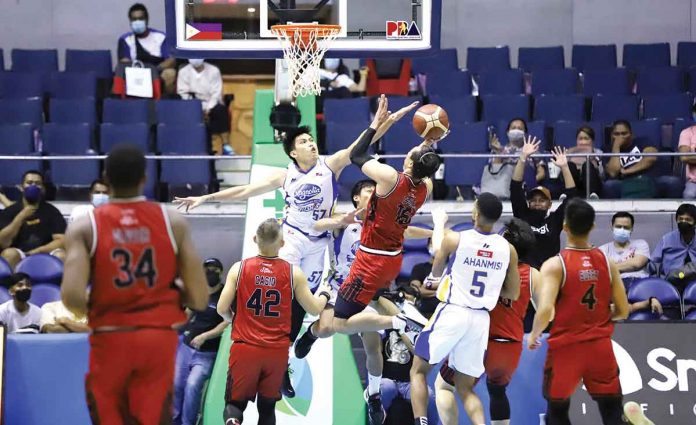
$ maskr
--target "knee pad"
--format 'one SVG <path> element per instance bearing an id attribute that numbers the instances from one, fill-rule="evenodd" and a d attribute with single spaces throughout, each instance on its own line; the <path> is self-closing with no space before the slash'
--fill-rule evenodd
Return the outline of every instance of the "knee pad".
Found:
<path id="1" fill-rule="evenodd" d="M 276 400 L 259 396 L 257 398 L 257 409 L 259 413 L 259 425 L 273 425 L 276 423 L 275 418 L 275 408 Z"/>
<path id="2" fill-rule="evenodd" d="M 553 401 L 548 401 L 547 414 L 546 421 L 547 425 L 572 425 L 569 418 L 570 400 L 555 400 Z"/>
<path id="3" fill-rule="evenodd" d="M 243 419 L 243 411 L 245 410 L 247 402 L 232 401 L 232 402 L 226 404 L 223 413 L 223 418 L 226 423 L 230 419 L 237 419 L 241 423 Z"/>
<path id="4" fill-rule="evenodd" d="M 510 410 L 509 401 L 506 394 L 506 386 L 487 383 L 487 386 L 490 397 L 490 411 L 491 419 L 497 421 L 510 419 Z"/>
<path id="5" fill-rule="evenodd" d="M 487 386 L 489 394 L 491 398 L 496 397 L 496 398 L 501 397 L 506 397 L 506 385 L 500 385 L 487 382 Z"/>

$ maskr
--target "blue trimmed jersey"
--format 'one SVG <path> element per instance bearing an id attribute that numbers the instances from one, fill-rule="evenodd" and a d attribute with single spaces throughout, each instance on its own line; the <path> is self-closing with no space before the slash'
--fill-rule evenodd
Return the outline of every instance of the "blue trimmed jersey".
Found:
<path id="1" fill-rule="evenodd" d="M 338 194 L 336 179 L 332 170 L 326 165 L 325 157 L 320 156 L 316 165 L 306 172 L 300 170 L 292 161 L 288 166 L 286 178 L 283 187 L 285 194 L 285 224 L 309 237 L 323 237 L 328 236 L 328 232 L 317 232 L 314 228 L 315 223 L 320 219 L 331 216 Z"/>

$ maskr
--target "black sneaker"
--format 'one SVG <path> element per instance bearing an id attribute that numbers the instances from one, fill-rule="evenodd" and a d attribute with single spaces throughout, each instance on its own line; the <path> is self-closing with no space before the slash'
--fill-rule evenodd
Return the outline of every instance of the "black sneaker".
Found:
<path id="1" fill-rule="evenodd" d="M 368 396 L 368 392 L 366 388 L 364 392 L 364 397 L 368 406 L 368 413 L 369 425 L 383 425 L 385 421 L 386 417 L 386 413 L 381 402 L 381 394 L 379 393 Z"/>
<path id="2" fill-rule="evenodd" d="M 317 338 L 311 334 L 309 328 L 296 342 L 294 348 L 294 353 L 296 358 L 301 359 L 306 357 L 310 351 Z"/>
<path id="3" fill-rule="evenodd" d="M 287 398 L 295 398 L 295 391 L 291 382 L 290 375 L 292 372 L 288 364 L 288 370 L 287 368 L 284 376 L 283 383 L 281 389 L 281 393 Z"/>
<path id="4" fill-rule="evenodd" d="M 425 324 L 418 321 L 410 317 L 406 314 L 403 313 L 396 316 L 403 320 L 404 320 L 406 324 L 403 333 L 420 333 L 425 326 Z"/>

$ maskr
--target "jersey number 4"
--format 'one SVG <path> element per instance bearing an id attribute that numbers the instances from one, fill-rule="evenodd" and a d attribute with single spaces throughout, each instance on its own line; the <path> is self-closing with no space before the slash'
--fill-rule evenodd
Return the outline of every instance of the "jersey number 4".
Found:
<path id="1" fill-rule="evenodd" d="M 253 312 L 255 316 L 274 317 L 279 317 L 281 312 L 273 310 L 273 308 L 279 305 L 281 300 L 281 293 L 277 290 L 273 289 L 269 289 L 264 292 L 262 288 L 256 288 L 246 303 L 246 307 Z"/>
<path id="2" fill-rule="evenodd" d="M 581 300 L 581 304 L 585 304 L 589 311 L 590 310 L 594 310 L 594 307 L 597 302 L 594 292 L 596 284 L 591 284 L 587 291 L 584 294 Z"/>
<path id="3" fill-rule="evenodd" d="M 120 288 L 125 288 L 131 286 L 136 279 L 144 279 L 148 287 L 151 288 L 155 285 L 157 273 L 155 267 L 153 248 L 149 247 L 144 249 L 134 268 L 131 263 L 132 257 L 132 253 L 128 250 L 120 248 L 113 249 L 111 253 L 112 260 L 118 263 L 119 271 L 119 275 L 113 279 L 114 284 Z"/>

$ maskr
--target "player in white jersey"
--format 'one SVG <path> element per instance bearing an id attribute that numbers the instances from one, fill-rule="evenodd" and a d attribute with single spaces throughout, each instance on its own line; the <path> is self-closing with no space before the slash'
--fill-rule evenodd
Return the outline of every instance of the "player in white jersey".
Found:
<path id="1" fill-rule="evenodd" d="M 300 127 L 287 133 L 283 143 L 284 151 L 292 161 L 287 168 L 276 172 L 264 181 L 252 182 L 246 185 L 233 187 L 207 195 L 182 198 L 176 197 L 174 201 L 181 208 L 185 208 L 187 212 L 207 201 L 243 200 L 280 188 L 285 191 L 284 245 L 279 254 L 281 258 L 301 268 L 307 277 L 310 288 L 313 292 L 321 281 L 324 264 L 325 251 L 331 241 L 328 232 L 315 230 L 314 223 L 325 217 L 330 217 L 337 196 L 336 189 L 336 182 L 344 168 L 350 164 L 350 153 L 362 134 L 348 147 L 328 156 L 320 156 L 318 148 L 308 127 Z M 383 125 L 379 127 L 371 142 L 374 143 L 397 121 L 418 104 L 415 102 L 390 115 Z M 290 338 L 293 343 L 301 328 L 305 313 L 300 304 L 293 300 L 292 326 Z M 290 398 L 295 395 L 287 374 L 283 387 L 283 394 Z"/>
<path id="2" fill-rule="evenodd" d="M 427 285 L 442 279 L 438 286 L 437 297 L 441 302 L 416 342 L 414 362 L 411 371 L 411 399 L 416 425 L 427 425 L 427 411 L 428 395 L 426 377 L 431 367 L 448 357 L 450 367 L 455 370 L 454 382 L 472 423 L 478 425 L 485 423 L 482 404 L 473 390 L 476 381 L 484 372 L 484 356 L 488 342 L 489 313 L 495 306 L 500 296 L 514 301 L 519 297 L 520 283 L 517 267 L 518 259 L 515 249 L 501 236 L 491 231 L 502 213 L 502 204 L 496 196 L 489 193 L 482 193 L 475 202 L 472 212 L 474 229 L 458 233 L 449 232 L 436 252 L 431 275 L 425 280 Z M 449 261 L 446 274 L 442 277 L 448 257 Z"/>

